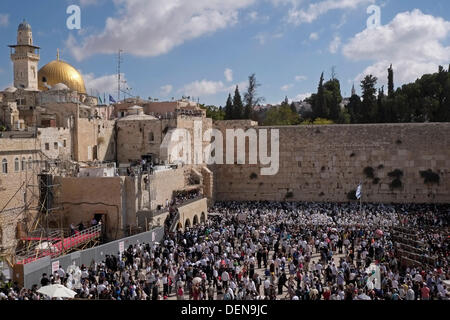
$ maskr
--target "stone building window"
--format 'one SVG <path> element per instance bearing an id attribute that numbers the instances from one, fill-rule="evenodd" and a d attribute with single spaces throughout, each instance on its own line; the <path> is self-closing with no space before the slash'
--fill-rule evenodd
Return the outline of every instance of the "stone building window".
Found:
<path id="1" fill-rule="evenodd" d="M 63 143 L 64 149 L 67 145 L 67 143 L 65 139 L 64 138 Z"/>
<path id="2" fill-rule="evenodd" d="M 28 159 L 28 169 L 32 169 L 32 158 L 31 155 Z"/>
<path id="3" fill-rule="evenodd" d="M 49 143 L 45 143 L 45 150 L 49 150 Z"/>
<path id="4" fill-rule="evenodd" d="M 19 158 L 15 158 L 14 162 L 15 172 L 16 172 L 20 171 L 20 167 Z"/>
<path id="5" fill-rule="evenodd" d="M 21 170 L 24 171 L 26 170 L 26 159 L 27 158 L 23 157 L 21 163 Z"/>
<path id="6" fill-rule="evenodd" d="M 57 150 L 58 148 L 58 142 L 54 142 L 54 149 Z"/>
<path id="7" fill-rule="evenodd" d="M 2 172 L 3 174 L 7 174 L 8 172 L 8 163 L 7 159 L 3 159 L 2 162 Z"/>
<path id="8" fill-rule="evenodd" d="M 149 141 L 152 142 L 154 141 L 154 134 L 155 133 L 151 132 L 149 134 Z"/>

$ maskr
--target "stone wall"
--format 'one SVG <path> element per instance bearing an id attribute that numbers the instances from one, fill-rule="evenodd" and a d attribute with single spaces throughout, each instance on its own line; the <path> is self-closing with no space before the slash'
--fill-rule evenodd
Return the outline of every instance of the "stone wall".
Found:
<path id="1" fill-rule="evenodd" d="M 232 200 L 317 201 L 321 202 L 330 201 L 349 202 L 348 193 L 356 189 L 358 183 L 363 182 L 363 201 L 368 202 L 401 203 L 405 202 L 424 203 L 450 203 L 450 123 L 433 124 L 392 124 L 268 127 L 256 127 L 257 131 L 264 129 L 279 129 L 280 158 L 278 174 L 271 176 L 261 176 L 261 165 L 248 165 L 248 157 L 245 165 L 211 165 L 214 175 L 216 200 Z M 425 184 L 420 172 L 430 169 L 439 175 L 440 184 Z M 401 184 L 399 188 L 391 189 L 393 178 L 388 175 L 396 170 L 404 175 L 400 179 Z M 219 122 L 214 126 L 223 131 L 227 128 L 239 128 L 239 122 Z M 373 178 L 368 178 L 364 171 L 365 167 L 367 172 L 373 171 Z M 248 123 L 241 123 L 242 128 L 253 126 Z"/>
<path id="2" fill-rule="evenodd" d="M 71 129 L 59 127 L 50 127 L 48 128 L 42 128 L 38 129 L 38 138 L 39 144 L 38 148 L 40 149 L 47 159 L 62 159 L 66 160 L 71 159 L 72 153 L 72 136 Z"/>
<path id="3" fill-rule="evenodd" d="M 201 139 L 206 130 L 212 128 L 212 119 L 180 115 L 173 119 L 135 120 L 120 119 L 117 123 L 118 132 L 117 137 L 117 158 L 119 163 L 128 163 L 132 161 L 140 160 L 142 155 L 153 154 L 159 159 L 168 163 L 175 163 L 170 157 L 170 150 L 161 147 L 166 134 L 172 132 L 176 129 L 185 129 L 191 136 L 191 163 L 204 163 L 195 157 L 194 148 L 194 130 L 198 130 L 196 133 Z M 204 147 L 210 142 L 202 142 Z"/>
<path id="4" fill-rule="evenodd" d="M 131 161 L 135 161 L 140 160 L 142 155 L 151 154 L 160 155 L 160 146 L 163 140 L 165 133 L 170 129 L 176 127 L 176 120 L 172 119 L 158 120 L 159 119 L 149 120 L 129 120 L 123 119 L 118 121 L 117 122 L 117 159 L 119 163 L 128 163 Z"/>
<path id="5" fill-rule="evenodd" d="M 95 160 L 95 153 L 97 153 L 96 159 L 100 161 L 114 161 L 115 157 L 115 121 L 96 119 L 87 119 L 81 118 L 76 120 L 76 129 L 74 145 L 74 154 L 75 160 L 84 162 Z"/>
<path id="6" fill-rule="evenodd" d="M 107 177 L 95 178 L 91 177 L 83 178 L 54 177 L 54 184 L 59 186 L 55 188 L 55 205 L 62 208 L 58 213 L 63 215 L 63 222 L 66 227 L 73 223 L 75 226 L 81 222 L 85 223 L 91 221 L 95 213 L 106 214 L 106 234 L 109 239 L 117 239 L 123 236 L 124 222 L 124 207 L 122 202 L 125 189 L 124 178 L 118 177 Z"/>
<path id="7" fill-rule="evenodd" d="M 207 202 L 207 198 L 202 199 L 198 200 L 185 205 L 178 208 L 180 215 L 180 221 L 178 227 L 184 230 L 187 226 L 191 227 L 200 223 L 208 219 Z M 202 215 L 203 212 L 203 217 Z"/>
<path id="8" fill-rule="evenodd" d="M 183 190 L 185 187 L 185 173 L 188 168 L 181 168 L 174 170 L 169 170 L 156 172 L 152 175 L 150 175 L 150 184 L 151 210 L 155 210 L 159 204 L 164 207 L 166 203 L 166 199 L 171 200 L 173 195 L 173 192 L 177 190 Z"/>

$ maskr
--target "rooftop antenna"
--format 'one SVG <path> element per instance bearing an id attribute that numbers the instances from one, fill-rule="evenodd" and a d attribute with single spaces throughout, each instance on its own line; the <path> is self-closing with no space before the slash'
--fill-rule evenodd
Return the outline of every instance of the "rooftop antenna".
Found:
<path id="1" fill-rule="evenodd" d="M 119 49 L 118 54 L 118 63 L 117 67 L 118 77 L 118 88 L 117 92 L 118 98 L 117 102 L 121 101 L 120 100 L 121 86 L 121 64 L 123 61 L 122 55 L 123 51 L 124 50 Z"/>

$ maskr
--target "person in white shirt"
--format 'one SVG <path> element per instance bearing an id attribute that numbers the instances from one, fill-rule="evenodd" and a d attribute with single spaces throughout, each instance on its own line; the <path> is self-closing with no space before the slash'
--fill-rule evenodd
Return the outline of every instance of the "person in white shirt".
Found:
<path id="1" fill-rule="evenodd" d="M 221 277 L 223 284 L 224 288 L 228 288 L 229 275 L 227 271 L 225 269 L 222 273 Z"/>

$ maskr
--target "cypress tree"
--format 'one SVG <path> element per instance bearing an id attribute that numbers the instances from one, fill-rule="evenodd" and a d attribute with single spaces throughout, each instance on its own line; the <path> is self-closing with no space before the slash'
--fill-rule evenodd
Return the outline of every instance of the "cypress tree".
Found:
<path id="1" fill-rule="evenodd" d="M 326 105 L 324 88 L 323 84 L 324 80 L 324 76 L 323 71 L 320 78 L 318 89 L 318 92 L 313 107 L 314 117 L 317 118 L 327 118 Z"/>
<path id="2" fill-rule="evenodd" d="M 391 97 L 393 96 L 394 92 L 394 74 L 392 66 L 392 64 L 391 64 L 389 69 L 388 70 L 388 96 Z"/>
<path id="3" fill-rule="evenodd" d="M 244 109 L 241 96 L 239 91 L 238 86 L 236 86 L 235 95 L 234 94 L 233 105 L 233 119 L 243 119 Z"/>
<path id="4" fill-rule="evenodd" d="M 231 94 L 229 94 L 226 104 L 225 109 L 225 120 L 232 120 L 233 118 L 233 104 L 231 96 Z"/>

